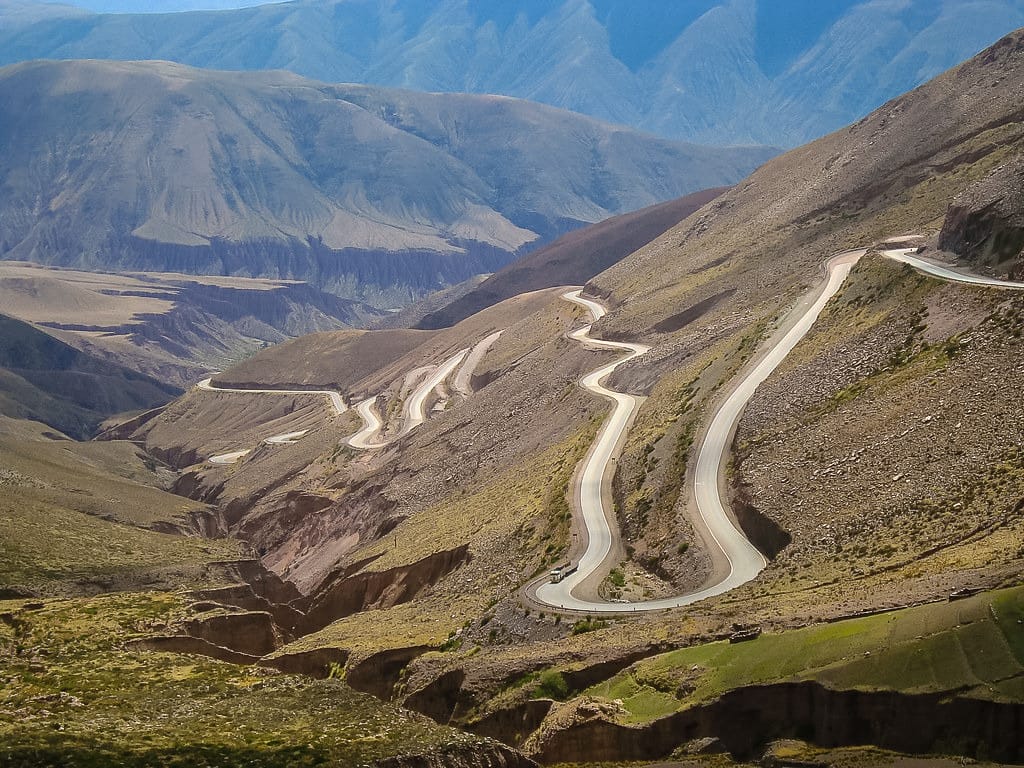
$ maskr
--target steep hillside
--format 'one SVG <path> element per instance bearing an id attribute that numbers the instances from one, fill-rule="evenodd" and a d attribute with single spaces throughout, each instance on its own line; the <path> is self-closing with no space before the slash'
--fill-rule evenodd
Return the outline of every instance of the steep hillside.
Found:
<path id="1" fill-rule="evenodd" d="M 720 188 L 700 192 L 672 201 L 613 218 L 563 236 L 556 241 L 515 261 L 448 305 L 426 315 L 415 326 L 423 329 L 446 327 L 500 301 L 518 294 L 559 285 L 580 285 L 665 232 L 725 191 Z"/>
<path id="2" fill-rule="evenodd" d="M 40 421 L 79 439 L 89 438 L 106 417 L 121 412 L 146 409 L 165 404 L 180 393 L 179 389 L 128 369 L 92 357 L 63 343 L 26 323 L 0 315 L 0 413 L 10 417 Z"/>
<path id="3" fill-rule="evenodd" d="M 0 30 L 0 63 L 46 58 L 164 59 L 202 67 L 238 70 L 282 69 L 330 82 L 357 82 L 425 91 L 497 93 L 538 101 L 667 136 L 710 144 L 751 143 L 794 146 L 834 130 L 958 63 L 1024 23 L 1022 0 L 786 0 L 693 0 L 685 3 L 656 0 L 562 0 L 558 2 L 477 0 L 309 0 L 213 13 L 93 15 L 85 18 L 45 19 L 31 26 Z"/>
<path id="4" fill-rule="evenodd" d="M 289 630 L 273 626 L 268 609 L 287 616 L 287 607 L 271 605 L 295 597 L 294 590 L 265 572 L 238 541 L 218 538 L 217 517 L 209 506 L 183 499 L 163 489 L 172 474 L 130 443 L 77 443 L 57 438 L 42 424 L 0 416 L 0 671 L 5 681 L 0 693 L 0 764 L 39 767 L 67 764 L 144 766 L 207 763 L 227 766 L 321 764 L 388 766 L 412 764 L 451 768 L 469 765 L 499 768 L 532 768 L 535 764 L 501 744 L 455 731 L 356 691 L 340 680 L 316 680 L 255 664 L 257 657 L 228 647 L 257 648 L 282 642 Z M 201 637 L 184 635 L 186 626 Z"/>
<path id="5" fill-rule="evenodd" d="M 998 168 L 992 173 L 957 196 L 947 216 L 940 234 L 939 245 L 963 258 L 978 269 L 986 269 L 1015 280 L 1024 275 L 1024 180 L 1024 158 L 1018 156 Z"/>
<path id="6" fill-rule="evenodd" d="M 606 336 L 643 337 L 655 350 L 619 382 L 650 394 L 618 469 L 619 516 L 637 562 L 660 579 L 701 583 L 711 565 L 699 556 L 701 536 L 677 521 L 693 513 L 677 490 L 687 468 L 687 448 L 705 422 L 714 391 L 779 327 L 786 310 L 818 277 L 823 260 L 836 252 L 909 232 L 933 236 L 956 227 L 958 196 L 1001 176 L 1022 152 L 1024 33 L 1014 33 L 963 66 L 886 105 L 851 127 L 772 161 L 705 211 L 593 280 L 591 290 L 620 305 L 599 327 Z M 998 417 L 1010 404 L 1019 366 L 1010 363 L 1004 343 L 1014 344 L 1012 326 L 992 319 L 1014 316 L 1017 299 L 997 291 L 955 286 L 914 276 L 888 261 L 864 258 L 813 332 L 756 394 L 739 425 L 735 475 L 737 504 L 757 510 L 790 536 L 766 548 L 783 548 L 760 581 L 763 590 L 781 589 L 798 601 L 856 569 L 872 599 L 945 589 L 963 577 L 947 575 L 946 551 L 960 551 L 964 570 L 986 563 L 997 571 L 1020 555 L 997 530 L 1021 524 L 1011 489 L 985 512 L 975 508 L 954 526 L 931 522 L 933 505 L 968 508 L 953 489 L 986 488 L 1018 439 L 1016 426 Z M 999 385 L 989 391 L 984 371 L 999 371 Z M 970 448 L 959 441 L 959 432 L 982 436 Z M 960 337 L 973 338 L 970 354 L 958 354 Z M 915 588 L 904 581 L 904 567 L 918 574 Z M 946 409 L 965 414 L 946 425 Z"/>
<path id="7" fill-rule="evenodd" d="M 6 118 L 0 123 L 0 257 L 91 269 L 164 271 L 302 279 L 332 293 L 388 307 L 504 265 L 527 246 L 576 227 L 706 187 L 735 182 L 772 154 L 771 150 L 705 148 L 666 141 L 548 107 L 507 98 L 386 91 L 358 86 L 329 86 L 285 73 L 233 73 L 200 71 L 173 63 L 34 62 L 0 69 L 0 98 Z"/>
<path id="8" fill-rule="evenodd" d="M 1021 390 L 1019 293 L 939 281 L 868 252 L 810 332 L 755 395 L 741 418 L 727 478 L 737 516 L 772 559 L 756 581 L 683 610 L 604 623 L 537 610 L 521 589 L 571 552 L 575 528 L 568 501 L 577 464 L 587 454 L 608 406 L 579 388 L 580 375 L 612 359 L 565 336 L 584 317 L 553 288 L 515 314 L 506 302 L 425 337 L 427 341 L 356 382 L 343 380 L 349 352 L 373 369 L 374 346 L 331 337 L 258 356 L 246 369 L 246 382 L 295 374 L 310 382 L 335 382 L 357 397 L 386 392 L 380 414 L 395 414 L 412 376 L 509 323 L 476 365 L 470 395 L 439 394 L 429 420 L 381 449 L 357 452 L 343 442 L 358 425 L 329 415 L 291 448 L 260 448 L 235 467 L 192 466 L 178 489 L 218 505 L 233 532 L 253 542 L 268 565 L 308 592 L 304 636 L 277 652 L 284 657 L 329 649 L 349 653 L 350 678 L 446 720 L 454 715 L 542 755 L 606 760 L 668 756 L 678 739 L 657 754 L 629 752 L 633 739 L 587 742 L 588 701 L 564 710 L 529 703 L 533 683 L 565 699 L 645 656 L 681 645 L 699 645 L 751 626 L 779 630 L 946 598 L 952 591 L 1018 585 L 1024 524 L 1019 420 L 1013 418 Z M 685 488 L 692 446 L 737 373 L 787 326 L 787 314 L 819 280 L 821 264 L 834 253 L 917 232 L 936 257 L 939 230 L 955 231 L 959 197 L 1012 168 L 1024 145 L 1024 32 L 1015 33 L 973 60 L 850 127 L 771 162 L 662 236 L 592 279 L 587 289 L 612 307 L 592 333 L 651 345 L 651 351 L 618 370 L 608 385 L 644 397 L 618 460 L 613 487 L 623 560 L 601 588 L 641 600 L 698 588 L 715 567 L 713 544 L 703 532 Z M 192 445 L 191 459 L 222 447 L 200 445 L 211 413 L 253 407 L 247 396 L 194 392 L 136 436 L 156 452 Z M 669 712 L 693 706 L 701 672 L 690 663 L 653 682 Z M 861 665 L 833 671 L 851 689 L 872 678 L 872 668 Z M 308 403 L 294 403 L 293 418 L 308 419 Z M 549 715 L 535 741 L 522 741 Z"/>

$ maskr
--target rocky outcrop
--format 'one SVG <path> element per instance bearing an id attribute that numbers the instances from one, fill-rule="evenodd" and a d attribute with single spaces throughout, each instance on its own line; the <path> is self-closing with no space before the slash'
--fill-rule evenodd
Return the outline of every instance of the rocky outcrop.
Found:
<path id="1" fill-rule="evenodd" d="M 732 489 L 731 507 L 743 532 L 755 547 L 767 557 L 773 559 L 792 542 L 792 537 L 786 530 L 755 506 L 748 491 L 741 486 Z"/>
<path id="2" fill-rule="evenodd" d="M 281 642 L 270 613 L 260 611 L 219 614 L 198 617 L 184 623 L 184 629 L 189 635 L 219 646 L 256 657 L 265 655 L 273 651 Z"/>
<path id="3" fill-rule="evenodd" d="M 260 665 L 270 667 L 289 674 L 301 674 L 320 679 L 329 677 L 334 666 L 343 667 L 349 658 L 349 653 L 346 649 L 334 648 L 317 648 L 306 651 L 299 651 L 270 656 L 259 661 Z"/>
<path id="4" fill-rule="evenodd" d="M 621 656 L 592 663 L 587 663 L 561 671 L 563 677 L 570 692 L 581 691 L 602 681 L 606 680 L 637 661 L 673 649 L 670 644 L 661 643 L 657 644 L 652 643 L 641 649 L 626 653 Z"/>
<path id="5" fill-rule="evenodd" d="M 316 631 L 339 618 L 372 608 L 387 608 L 413 599 L 425 589 L 468 561 L 470 557 L 468 545 L 463 545 L 454 549 L 438 552 L 409 565 L 401 566 L 383 571 L 358 573 L 333 581 L 318 593 L 310 606 L 302 628 L 303 633 Z"/>
<path id="6" fill-rule="evenodd" d="M 131 418 L 104 429 L 92 439 L 99 441 L 120 440 L 128 440 L 140 428 L 153 419 L 162 414 L 166 406 L 159 407 L 148 410 Z"/>
<path id="7" fill-rule="evenodd" d="M 235 567 L 242 581 L 249 585 L 256 594 L 273 603 L 290 603 L 300 598 L 301 594 L 294 584 L 281 578 L 276 574 L 264 567 L 261 561 L 255 558 L 248 560 L 240 560 L 235 562 Z"/>
<path id="8" fill-rule="evenodd" d="M 987 177 L 959 195 L 949 207 L 940 235 L 939 248 L 954 252 L 974 265 L 991 268 L 999 274 L 1006 274 L 1013 278 L 1024 276 L 1024 179 L 1024 158 L 1019 157 L 999 167 Z"/>
<path id="9" fill-rule="evenodd" d="M 435 649 L 431 646 L 412 646 L 381 651 L 349 666 L 346 675 L 346 681 L 353 689 L 384 699 L 390 699 L 402 672 L 412 660 L 427 652 Z"/>
<path id="10" fill-rule="evenodd" d="M 459 702 L 461 690 L 466 677 L 465 671 L 458 669 L 453 669 L 444 673 L 425 686 L 407 696 L 402 704 L 407 708 L 419 712 L 442 724 L 449 723 Z"/>
<path id="11" fill-rule="evenodd" d="M 505 745 L 496 743 L 451 745 L 431 753 L 391 757 L 374 763 L 374 768 L 538 768 L 537 763 Z"/>
<path id="12" fill-rule="evenodd" d="M 209 601 L 212 605 L 221 606 L 229 606 L 248 611 L 262 611 L 271 614 L 276 625 L 290 631 L 295 629 L 305 617 L 303 613 L 290 605 L 282 603 L 273 603 L 256 593 L 249 584 L 243 584 L 204 590 L 198 590 L 192 593 L 193 598 L 199 601 Z"/>
<path id="13" fill-rule="evenodd" d="M 1024 704 L 996 702 L 937 694 L 907 694 L 890 691 L 836 691 L 813 682 L 748 687 L 732 691 L 719 699 L 640 726 L 625 726 L 598 715 L 543 734 L 536 740 L 532 755 L 542 762 L 610 762 L 655 759 L 669 755 L 681 745 L 698 738 L 717 737 L 735 757 L 746 760 L 771 740 L 796 737 L 826 747 L 870 744 L 895 751 L 919 754 L 938 752 L 975 756 L 1001 762 L 1024 761 Z"/>
<path id="14" fill-rule="evenodd" d="M 525 739 L 539 727 L 555 703 L 549 699 L 530 699 L 522 702 L 516 706 L 496 710 L 477 720 L 462 725 L 465 730 L 478 735 L 490 737 L 515 747 L 521 746 Z"/>
<path id="15" fill-rule="evenodd" d="M 185 635 L 157 636 L 129 642 L 129 647 L 153 651 L 200 655 L 235 664 L 252 664 L 259 660 L 258 656 L 241 652 L 222 646 L 201 638 Z"/>
<path id="16" fill-rule="evenodd" d="M 179 523 L 173 523 L 165 521 L 159 521 L 151 525 L 151 529 L 159 532 L 177 535 L 195 536 L 205 538 L 223 538 L 227 536 L 227 530 L 222 518 L 216 511 L 210 509 L 188 510 L 185 520 Z"/>

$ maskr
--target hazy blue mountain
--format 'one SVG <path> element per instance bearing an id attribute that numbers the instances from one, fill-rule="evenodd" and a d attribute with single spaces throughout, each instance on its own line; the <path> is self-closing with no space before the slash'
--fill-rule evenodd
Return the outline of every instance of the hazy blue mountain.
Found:
<path id="1" fill-rule="evenodd" d="M 970 56 L 1024 22 L 1024 0 L 562 0 L 298 0 L 294 2 L 231 10 L 181 13 L 44 18 L 32 24 L 3 24 L 5 6 L 0 5 L 0 64 L 39 58 L 165 59 L 208 68 L 252 70 L 284 69 L 324 81 L 365 83 L 428 91 L 498 93 L 534 100 L 676 138 L 713 144 L 740 143 L 795 145 L 856 120 L 875 107 Z M 119 9 L 131 6 L 126 0 L 92 0 Z"/>
<path id="2" fill-rule="evenodd" d="M 185 11 L 233 9 L 261 5 L 266 0 L 76 0 L 75 5 L 87 10 L 100 13 L 165 13 Z"/>
<path id="3" fill-rule="evenodd" d="M 331 292 L 388 307 L 502 266 L 527 249 L 579 226 L 709 187 L 735 183 L 775 153 L 765 148 L 707 148 L 659 138 L 544 105 L 501 96 L 420 93 L 355 85 L 326 85 L 285 72 L 216 72 L 170 62 L 25 62 L 0 69 L 0 257 L 91 269 L 137 269 L 306 279 Z"/>

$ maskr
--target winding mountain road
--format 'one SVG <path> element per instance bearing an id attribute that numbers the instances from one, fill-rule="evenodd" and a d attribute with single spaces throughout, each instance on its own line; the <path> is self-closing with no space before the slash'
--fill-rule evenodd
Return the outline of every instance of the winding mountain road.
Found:
<path id="1" fill-rule="evenodd" d="M 503 330 L 499 330 L 486 337 L 475 345 L 469 353 L 453 379 L 452 384 L 454 389 L 467 398 L 473 394 L 472 385 L 472 375 L 486 353 L 502 334 Z"/>
<path id="2" fill-rule="evenodd" d="M 386 447 L 390 441 L 381 441 L 376 439 L 379 435 L 383 425 L 375 410 L 377 395 L 357 403 L 355 410 L 362 420 L 364 425 L 362 429 L 353 435 L 347 440 L 347 444 L 354 448 L 362 450 L 371 450 Z"/>
<path id="3" fill-rule="evenodd" d="M 607 513 L 604 497 L 611 474 L 609 470 L 626 430 L 643 398 L 605 388 L 601 382 L 621 365 L 646 353 L 650 348 L 644 345 L 616 342 L 592 338 L 589 334 L 593 324 L 607 313 L 605 307 L 596 301 L 582 296 L 582 289 L 563 294 L 561 298 L 582 306 L 591 314 L 592 322 L 570 333 L 569 337 L 589 348 L 625 352 L 624 356 L 589 373 L 580 379 L 579 384 L 589 391 L 612 401 L 614 405 L 611 414 L 602 427 L 585 461 L 576 490 L 576 508 L 580 511 L 582 524 L 587 536 L 587 548 L 580 558 L 578 570 L 558 583 L 543 583 L 536 589 L 536 597 L 539 601 L 554 606 L 584 610 L 593 603 L 575 599 L 570 593 L 577 585 L 600 568 L 610 554 L 618 532 L 614 522 Z M 592 604 L 606 606 L 607 602 Z"/>
<path id="4" fill-rule="evenodd" d="M 289 390 L 267 389 L 246 389 L 215 386 L 212 382 L 212 377 L 208 377 L 197 384 L 197 388 L 205 391 L 248 394 L 301 395 L 322 395 L 327 397 L 332 408 L 337 415 L 347 411 L 347 406 L 341 394 L 332 390 Z M 210 463 L 220 465 L 233 465 L 253 451 L 250 449 L 242 449 L 213 456 L 208 459 Z M 290 445 L 306 434 L 309 430 L 302 430 L 266 437 L 263 442 L 269 445 Z"/>
<path id="5" fill-rule="evenodd" d="M 907 264 L 921 272 L 937 278 L 953 282 L 1012 290 L 1024 290 L 1024 282 L 1004 281 L 963 272 L 952 268 L 917 256 L 916 249 L 895 249 L 882 251 L 883 255 L 892 260 Z"/>
<path id="6" fill-rule="evenodd" d="M 218 392 L 248 394 L 297 395 L 322 395 L 327 397 L 335 414 L 345 413 L 348 409 L 343 397 L 339 392 L 332 390 L 293 390 L 271 389 L 249 389 L 222 387 L 213 384 L 211 376 L 197 383 L 197 388 L 208 391 Z"/>
<path id="7" fill-rule="evenodd" d="M 436 368 L 412 393 L 407 399 L 403 408 L 403 426 L 399 436 L 403 435 L 424 422 L 427 416 L 425 408 L 426 400 L 430 393 L 434 390 L 452 374 L 470 351 L 467 347 L 459 351 Z"/>
<path id="8" fill-rule="evenodd" d="M 454 373 L 461 364 L 453 386 L 466 396 L 471 393 L 469 384 L 473 370 L 489 348 L 500 335 L 499 331 L 485 338 L 474 347 L 460 350 L 437 366 L 425 369 L 429 372 L 410 394 L 404 403 L 401 429 L 395 436 L 385 440 L 378 439 L 383 425 L 375 409 L 377 397 L 367 398 L 356 405 L 355 410 L 363 422 L 363 427 L 345 442 L 352 447 L 363 450 L 382 449 L 427 420 L 426 403 L 428 396 Z M 245 394 L 284 395 L 322 395 L 327 397 L 336 415 L 346 412 L 348 408 L 342 395 L 334 390 L 308 390 L 248 389 L 215 386 L 211 377 L 198 382 L 197 388 L 206 391 Z M 263 443 L 270 445 L 291 445 L 310 431 L 300 430 L 263 438 Z M 252 452 L 252 449 L 242 449 L 213 456 L 208 459 L 211 464 L 226 465 L 234 464 Z"/>
<path id="9" fill-rule="evenodd" d="M 552 608 L 599 613 L 618 613 L 676 608 L 722 594 L 754 579 L 768 563 L 732 519 L 723 496 L 723 469 L 739 417 L 759 385 L 781 364 L 812 326 L 867 249 L 858 249 L 839 253 L 824 264 L 825 278 L 791 311 L 769 345 L 761 351 L 735 381 L 713 413 L 697 445 L 690 491 L 695 503 L 701 530 L 719 551 L 712 554 L 726 566 L 715 570 L 714 581 L 697 591 L 668 598 L 635 603 L 607 602 L 574 596 L 580 585 L 613 565 L 609 560 L 617 550 L 619 534 L 610 507 L 611 468 L 643 398 L 605 388 L 602 382 L 620 366 L 650 351 L 646 345 L 603 340 L 589 336 L 593 324 L 606 314 L 605 306 L 575 290 L 560 297 L 587 309 L 593 321 L 567 335 L 587 348 L 626 353 L 621 357 L 581 377 L 579 385 L 614 405 L 578 472 L 574 500 L 585 548 L 574 572 L 558 583 L 534 582 L 526 590 L 531 599 Z M 454 374 L 453 389 L 466 395 L 473 370 L 500 334 L 499 330 L 470 348 L 462 349 L 431 370 L 404 401 L 401 432 L 388 440 L 379 440 L 383 424 L 375 409 L 377 396 L 363 400 L 354 407 L 365 426 L 346 441 L 355 449 L 381 449 L 425 421 L 428 396 Z M 882 249 L 882 255 L 938 279 L 1001 289 L 1024 290 L 1024 282 L 1011 282 L 965 273 L 920 257 L 915 247 Z M 348 410 L 341 393 L 329 390 L 246 389 L 215 387 L 209 377 L 198 384 L 198 388 L 210 391 L 249 394 L 298 395 L 318 394 L 327 396 L 336 415 Z M 266 444 L 287 445 L 301 438 L 308 429 L 264 438 Z M 213 464 L 232 464 L 251 452 L 250 448 L 210 457 Z"/>
<path id="10" fill-rule="evenodd" d="M 613 603 L 577 597 L 572 593 L 588 578 L 613 564 L 607 562 L 619 536 L 606 503 L 610 464 L 641 399 L 607 389 L 600 383 L 621 365 L 648 351 L 647 347 L 590 338 L 591 323 L 569 335 L 587 347 L 628 351 L 627 355 L 584 376 L 579 385 L 600 396 L 613 400 L 615 406 L 583 464 L 577 485 L 576 507 L 587 546 L 579 560 L 577 570 L 558 583 L 536 582 L 526 588 L 529 597 L 549 607 L 593 613 L 618 613 L 661 610 L 688 605 L 729 591 L 756 578 L 768 563 L 730 517 L 723 495 L 723 469 L 739 417 L 756 390 L 809 331 L 830 299 L 838 292 L 851 270 L 868 249 L 858 249 L 839 253 L 825 263 L 825 280 L 811 291 L 790 314 L 769 348 L 763 350 L 735 383 L 714 412 L 697 447 L 696 463 L 690 487 L 703 528 L 720 551 L 728 567 L 724 575 L 698 591 L 663 599 L 632 603 Z M 909 265 L 927 275 L 950 281 L 1000 288 L 1024 289 L 1024 283 L 1014 283 L 962 273 L 916 256 L 917 248 L 898 248 L 881 251 L 884 257 Z M 595 322 L 607 312 L 603 306 L 575 291 L 561 297 L 587 307 Z"/>
<path id="11" fill-rule="evenodd" d="M 378 439 L 383 425 L 375 409 L 378 396 L 374 396 L 360 402 L 356 407 L 356 411 L 362 420 L 364 425 L 362 429 L 350 437 L 346 443 L 353 448 L 368 450 L 383 448 L 424 422 L 427 416 L 425 406 L 427 396 L 448 378 L 470 353 L 470 348 L 461 350 L 441 364 L 422 381 L 407 398 L 403 406 L 403 422 L 400 431 L 393 437 L 383 440 Z"/>

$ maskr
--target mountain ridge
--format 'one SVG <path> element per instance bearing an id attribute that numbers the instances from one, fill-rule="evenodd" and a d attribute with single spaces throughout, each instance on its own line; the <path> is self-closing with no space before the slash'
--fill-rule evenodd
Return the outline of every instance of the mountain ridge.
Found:
<path id="1" fill-rule="evenodd" d="M 525 248 L 587 223 L 709 186 L 735 182 L 773 153 L 765 148 L 705 148 L 658 139 L 561 110 L 506 97 L 419 93 L 317 83 L 286 72 L 217 72 L 168 62 L 24 62 L 0 70 L 0 101 L 8 118 L 0 122 L 0 204 L 0 258 L 95 269 L 189 272 L 307 280 L 332 293 L 389 308 L 505 264 Z"/>
<path id="2" fill-rule="evenodd" d="M 147 15 L 118 14 L 49 19 L 0 31 L 0 63 L 41 58 L 167 59 L 202 67 L 243 70 L 285 69 L 324 81 L 365 83 L 424 91 L 501 93 L 547 103 L 672 137 L 713 144 L 749 143 L 794 146 L 832 131 L 962 61 L 1024 22 L 1022 0 L 837 0 L 827 3 L 801 2 L 797 8 L 770 0 L 710 0 L 672 4 L 618 0 L 565 0 L 554 5 L 530 2 L 507 7 L 495 2 L 392 0 L 380 5 L 364 0 L 321 0 L 275 4 L 229 11 Z"/>

